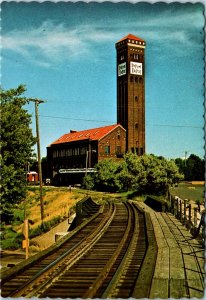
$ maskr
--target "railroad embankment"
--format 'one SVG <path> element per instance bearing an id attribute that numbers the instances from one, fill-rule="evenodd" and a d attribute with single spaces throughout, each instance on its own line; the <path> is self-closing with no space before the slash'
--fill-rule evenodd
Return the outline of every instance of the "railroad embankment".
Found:
<path id="1" fill-rule="evenodd" d="M 49 248 L 20 264 L 3 273 L 2 280 L 2 297 L 18 297 L 83 298 L 152 298 L 166 299 L 171 298 L 202 298 L 204 291 L 204 247 L 189 232 L 181 222 L 174 217 L 170 212 L 156 211 L 143 202 L 137 201 L 119 201 L 112 199 L 101 206 L 97 213 L 93 213 L 96 208 L 91 199 L 86 199 L 86 205 L 83 200 L 77 210 L 83 218 L 79 226 Z M 85 214 L 93 216 L 85 219 Z"/>

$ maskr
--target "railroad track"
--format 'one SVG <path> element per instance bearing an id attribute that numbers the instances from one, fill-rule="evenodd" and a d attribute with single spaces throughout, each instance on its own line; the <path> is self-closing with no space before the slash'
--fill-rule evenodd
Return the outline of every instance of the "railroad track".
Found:
<path id="1" fill-rule="evenodd" d="M 2 281 L 2 297 L 26 297 L 75 298 L 127 298 L 132 296 L 147 250 L 147 239 L 144 214 L 134 205 L 128 202 L 122 203 L 119 202 L 105 205 L 103 212 L 95 217 L 85 226 L 64 243 L 54 252 L 48 254 L 30 266 L 21 270 L 14 275 L 6 276 Z"/>
<path id="2" fill-rule="evenodd" d="M 58 260 L 63 259 L 64 255 L 71 253 L 76 249 L 81 246 L 87 243 L 85 239 L 89 237 L 92 232 L 98 231 L 112 216 L 114 209 L 113 205 L 108 203 L 96 214 L 86 222 L 80 226 L 69 235 L 69 238 L 63 238 L 58 247 L 52 247 L 51 251 L 43 251 L 43 255 L 37 258 L 35 256 L 34 259 L 31 257 L 26 264 L 22 263 L 13 268 L 13 270 L 8 270 L 2 274 L 1 287 L 2 293 L 0 294 L 4 297 L 15 297 L 23 292 L 26 286 L 37 280 L 35 278 L 39 272 L 43 272 L 45 268 L 50 268 L 49 266 L 53 264 Z"/>

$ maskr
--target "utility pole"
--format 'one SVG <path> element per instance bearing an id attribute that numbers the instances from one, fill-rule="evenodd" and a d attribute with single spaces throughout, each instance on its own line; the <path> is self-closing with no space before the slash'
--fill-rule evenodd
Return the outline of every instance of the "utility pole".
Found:
<path id="1" fill-rule="evenodd" d="M 186 164 L 187 154 L 189 152 L 185 151 L 185 166 L 186 168 Z"/>
<path id="2" fill-rule="evenodd" d="M 188 151 L 185 151 L 185 168 L 184 175 L 186 179 L 187 179 L 189 171 L 188 172 L 187 163 L 187 157 Z"/>
<path id="3" fill-rule="evenodd" d="M 44 101 L 42 100 L 30 98 L 29 101 L 31 101 L 35 102 L 35 110 L 36 124 L 36 128 L 37 144 L 37 148 L 38 166 L 39 175 L 40 189 L 40 199 L 41 217 L 41 223 L 43 227 L 44 225 L 44 211 L 43 196 L 42 185 L 43 187 L 42 178 L 42 173 L 41 160 L 40 143 L 39 125 L 39 121 L 38 106 L 40 103 L 44 103 Z"/>
<path id="4" fill-rule="evenodd" d="M 85 176 L 87 176 L 88 168 L 91 168 L 91 155 L 92 151 L 94 153 L 98 152 L 95 150 L 90 150 L 92 149 L 86 151 L 86 167 Z"/>

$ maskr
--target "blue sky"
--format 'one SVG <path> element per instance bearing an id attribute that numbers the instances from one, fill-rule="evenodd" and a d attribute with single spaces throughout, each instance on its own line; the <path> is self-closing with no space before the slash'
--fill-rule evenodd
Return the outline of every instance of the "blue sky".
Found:
<path id="1" fill-rule="evenodd" d="M 2 57 L 1 84 L 4 89 L 14 88 L 21 84 L 25 84 L 27 89 L 25 96 L 47 101 L 39 106 L 41 145 L 41 155 L 46 157 L 46 147 L 52 142 L 72 129 L 80 130 L 104 126 L 116 123 L 116 56 L 115 43 L 120 39 L 130 33 L 144 39 L 147 43 L 146 56 L 146 152 L 164 156 L 168 158 L 184 157 L 186 150 L 188 156 L 192 153 L 204 157 L 204 120 L 203 116 L 204 110 L 204 6 L 200 3 L 195 4 L 187 3 L 156 4 L 144 3 L 75 3 L 69 2 L 53 3 L 49 2 L 41 3 L 34 2 L 28 3 L 2 2 Z M 35 134 L 35 116 L 34 103 L 30 103 L 27 108 L 32 115 L 32 125 Z"/>

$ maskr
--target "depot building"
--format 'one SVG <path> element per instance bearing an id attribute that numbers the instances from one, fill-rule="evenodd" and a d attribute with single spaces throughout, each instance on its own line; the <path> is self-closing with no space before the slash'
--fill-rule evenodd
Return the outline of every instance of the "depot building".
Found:
<path id="1" fill-rule="evenodd" d="M 65 183 L 72 184 L 76 179 L 81 177 L 81 172 L 84 177 L 84 175 L 93 171 L 94 165 L 101 160 L 107 158 L 112 158 L 116 159 L 121 158 L 125 154 L 126 140 L 126 130 L 119 124 L 112 125 L 80 131 L 71 130 L 70 133 L 65 134 L 51 144 L 47 149 L 47 157 L 49 162 L 50 174 L 51 178 L 55 178 L 60 183 Z"/>

